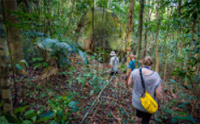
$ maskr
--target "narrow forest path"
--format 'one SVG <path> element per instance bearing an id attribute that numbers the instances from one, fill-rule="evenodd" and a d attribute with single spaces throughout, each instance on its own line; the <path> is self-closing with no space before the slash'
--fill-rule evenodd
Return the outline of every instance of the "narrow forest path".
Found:
<path id="1" fill-rule="evenodd" d="M 70 123 L 75 124 L 80 123 L 83 119 L 85 115 L 91 107 L 91 106 L 98 96 L 103 87 L 109 79 L 108 77 L 109 73 L 108 73 L 106 68 L 101 68 L 107 64 L 103 64 L 95 62 L 85 66 L 81 63 L 79 63 L 79 59 L 73 61 L 74 64 L 66 70 L 57 70 L 55 74 L 54 73 L 45 78 L 41 78 L 41 77 L 45 71 L 41 68 L 34 70 L 33 68 L 29 68 L 29 72 L 27 76 L 21 77 L 18 80 L 20 81 L 16 84 L 16 88 L 18 92 L 17 101 L 19 101 L 15 106 L 17 107 L 21 105 L 31 105 L 34 110 L 41 110 L 45 112 L 52 109 L 52 99 L 62 105 L 62 98 L 68 98 L 74 103 L 73 105 L 76 109 L 76 111 L 70 109 L 71 119 Z M 90 112 L 85 119 L 83 123 L 103 124 L 101 123 L 123 124 L 127 124 L 134 123 L 135 110 L 134 109 L 131 102 L 132 94 L 132 88 L 127 89 L 124 83 L 124 78 L 126 74 L 120 71 L 119 75 L 114 77 L 114 78 L 105 89 L 101 95 L 100 99 L 98 99 L 97 103 Z M 151 121 L 153 123 L 171 123 L 173 119 L 178 119 L 174 122 L 186 123 L 188 120 L 179 121 L 182 118 L 175 118 L 172 116 L 182 115 L 179 117 L 184 117 L 190 114 L 198 120 L 199 112 L 196 105 L 200 105 L 200 102 L 194 98 L 192 94 L 172 82 L 163 82 L 164 98 L 164 103 L 162 103 L 160 110 L 155 114 Z M 183 110 L 188 112 L 183 113 Z M 191 119 L 189 115 L 189 122 Z M 191 103 L 196 103 L 195 105 Z M 67 107 L 66 110 L 69 110 Z M 14 93 L 14 87 L 13 90 Z"/>

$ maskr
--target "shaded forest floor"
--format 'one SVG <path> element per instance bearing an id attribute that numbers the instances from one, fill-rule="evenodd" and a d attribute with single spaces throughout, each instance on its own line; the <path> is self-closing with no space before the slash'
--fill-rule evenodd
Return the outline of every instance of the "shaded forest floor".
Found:
<path id="1" fill-rule="evenodd" d="M 26 76 L 20 76 L 16 78 L 16 83 L 12 89 L 13 94 L 14 98 L 15 107 L 29 105 L 29 108 L 42 112 L 45 112 L 58 109 L 58 107 L 63 105 L 63 109 L 66 109 L 70 115 L 69 118 L 70 122 L 75 124 L 80 123 L 84 116 L 90 108 L 92 104 L 97 97 L 102 88 L 106 83 L 109 80 L 108 73 L 105 68 L 102 68 L 103 64 L 97 64 L 97 62 L 90 63 L 87 67 L 85 66 L 77 60 L 73 60 L 75 64 L 71 65 L 68 69 L 64 70 L 60 70 L 53 68 L 47 70 L 40 68 L 36 70 L 30 67 Z M 122 71 L 119 76 L 115 77 L 104 91 L 93 110 L 90 112 L 85 121 L 85 123 L 89 123 L 100 124 L 105 123 L 122 124 L 120 123 L 126 124 L 135 123 L 134 119 L 135 111 L 132 105 L 131 100 L 132 92 L 132 88 L 127 89 L 124 84 L 124 79 L 125 75 Z M 199 111 L 200 102 L 198 98 L 195 97 L 193 92 L 183 88 L 180 84 L 176 83 L 174 80 L 170 80 L 167 82 L 163 82 L 164 97 L 164 101 L 161 106 L 158 112 L 154 116 L 151 121 L 153 123 L 195 123 L 200 122 Z M 66 107 L 64 105 L 64 101 L 67 96 L 73 105 Z M 46 77 L 42 76 L 46 75 Z"/>

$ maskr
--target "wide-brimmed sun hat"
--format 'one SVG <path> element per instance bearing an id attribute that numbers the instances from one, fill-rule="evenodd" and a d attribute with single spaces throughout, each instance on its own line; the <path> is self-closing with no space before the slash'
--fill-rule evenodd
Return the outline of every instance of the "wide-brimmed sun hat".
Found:
<path id="1" fill-rule="evenodd" d="M 110 56 L 115 56 L 116 55 L 115 51 L 111 51 Z"/>

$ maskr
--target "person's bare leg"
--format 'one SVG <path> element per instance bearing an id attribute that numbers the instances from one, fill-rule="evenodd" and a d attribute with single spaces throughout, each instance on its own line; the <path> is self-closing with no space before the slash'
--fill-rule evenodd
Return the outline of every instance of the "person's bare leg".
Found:
<path id="1" fill-rule="evenodd" d="M 141 124 L 142 120 L 143 119 L 136 116 L 135 119 L 135 123 L 137 124 Z"/>

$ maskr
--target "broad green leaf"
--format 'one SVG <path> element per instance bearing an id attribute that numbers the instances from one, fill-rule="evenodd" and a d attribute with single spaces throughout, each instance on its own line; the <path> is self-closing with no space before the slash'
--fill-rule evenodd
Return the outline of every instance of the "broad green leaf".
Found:
<path id="1" fill-rule="evenodd" d="M 54 120 L 49 123 L 51 124 L 59 124 Z"/>
<path id="2" fill-rule="evenodd" d="M 73 107 L 72 108 L 76 107 L 77 102 L 75 101 L 70 101 L 69 103 L 69 107 Z"/>
<path id="3" fill-rule="evenodd" d="M 90 96 L 92 96 L 94 94 L 94 90 L 91 90 L 90 92 Z"/>
<path id="4" fill-rule="evenodd" d="M 72 109 L 73 112 L 74 110 L 74 112 L 78 110 L 79 108 L 75 105 L 79 103 L 75 101 L 70 101 L 69 103 L 69 107 L 73 108 Z"/>
<path id="5" fill-rule="evenodd" d="M 34 68 L 33 69 L 35 70 L 41 66 L 43 65 L 40 63 L 36 63 L 38 64 L 34 64 Z"/>
<path id="6" fill-rule="evenodd" d="M 46 112 L 46 113 L 41 115 L 40 118 L 49 117 L 53 117 L 54 116 L 54 112 L 53 111 L 50 111 Z"/>
<path id="7" fill-rule="evenodd" d="M 185 105 L 190 104 L 186 102 L 183 103 L 177 106 L 180 108 L 185 107 Z"/>
<path id="8" fill-rule="evenodd" d="M 4 117 L 6 116 L 0 116 L 0 122 L 3 124 L 9 124 L 8 120 Z"/>
<path id="9" fill-rule="evenodd" d="M 181 120 L 189 121 L 193 123 L 197 122 L 196 121 L 191 115 L 184 116 L 180 116 L 176 115 L 177 116 L 172 117 L 172 123 L 176 123 Z"/>
<path id="10" fill-rule="evenodd" d="M 35 122 L 37 118 L 37 116 L 34 116 L 30 119 L 34 122 Z"/>
<path id="11" fill-rule="evenodd" d="M 29 120 L 25 120 L 21 123 L 24 124 L 33 124 L 33 122 Z"/>
<path id="12" fill-rule="evenodd" d="M 32 109 L 31 109 L 27 111 L 24 115 L 26 119 L 30 119 L 35 116 L 37 116 L 37 112 L 36 114 L 35 111 Z"/>
<path id="13" fill-rule="evenodd" d="M 28 106 L 24 106 L 22 107 L 16 108 L 14 111 L 15 114 L 20 113 L 21 114 L 25 111 Z"/>
<path id="14" fill-rule="evenodd" d="M 18 70 L 22 70 L 24 68 L 18 64 L 16 64 L 17 71 Z"/>
<path id="15" fill-rule="evenodd" d="M 22 60 L 19 62 L 25 64 L 26 68 L 27 67 L 29 66 L 27 61 L 26 60 Z"/>
<path id="16" fill-rule="evenodd" d="M 36 62 L 40 62 L 44 60 L 43 58 L 33 58 L 32 62 L 35 63 Z"/>
<path id="17" fill-rule="evenodd" d="M 41 118 L 35 122 L 39 123 L 44 122 L 51 119 L 51 117 L 43 117 Z"/>

